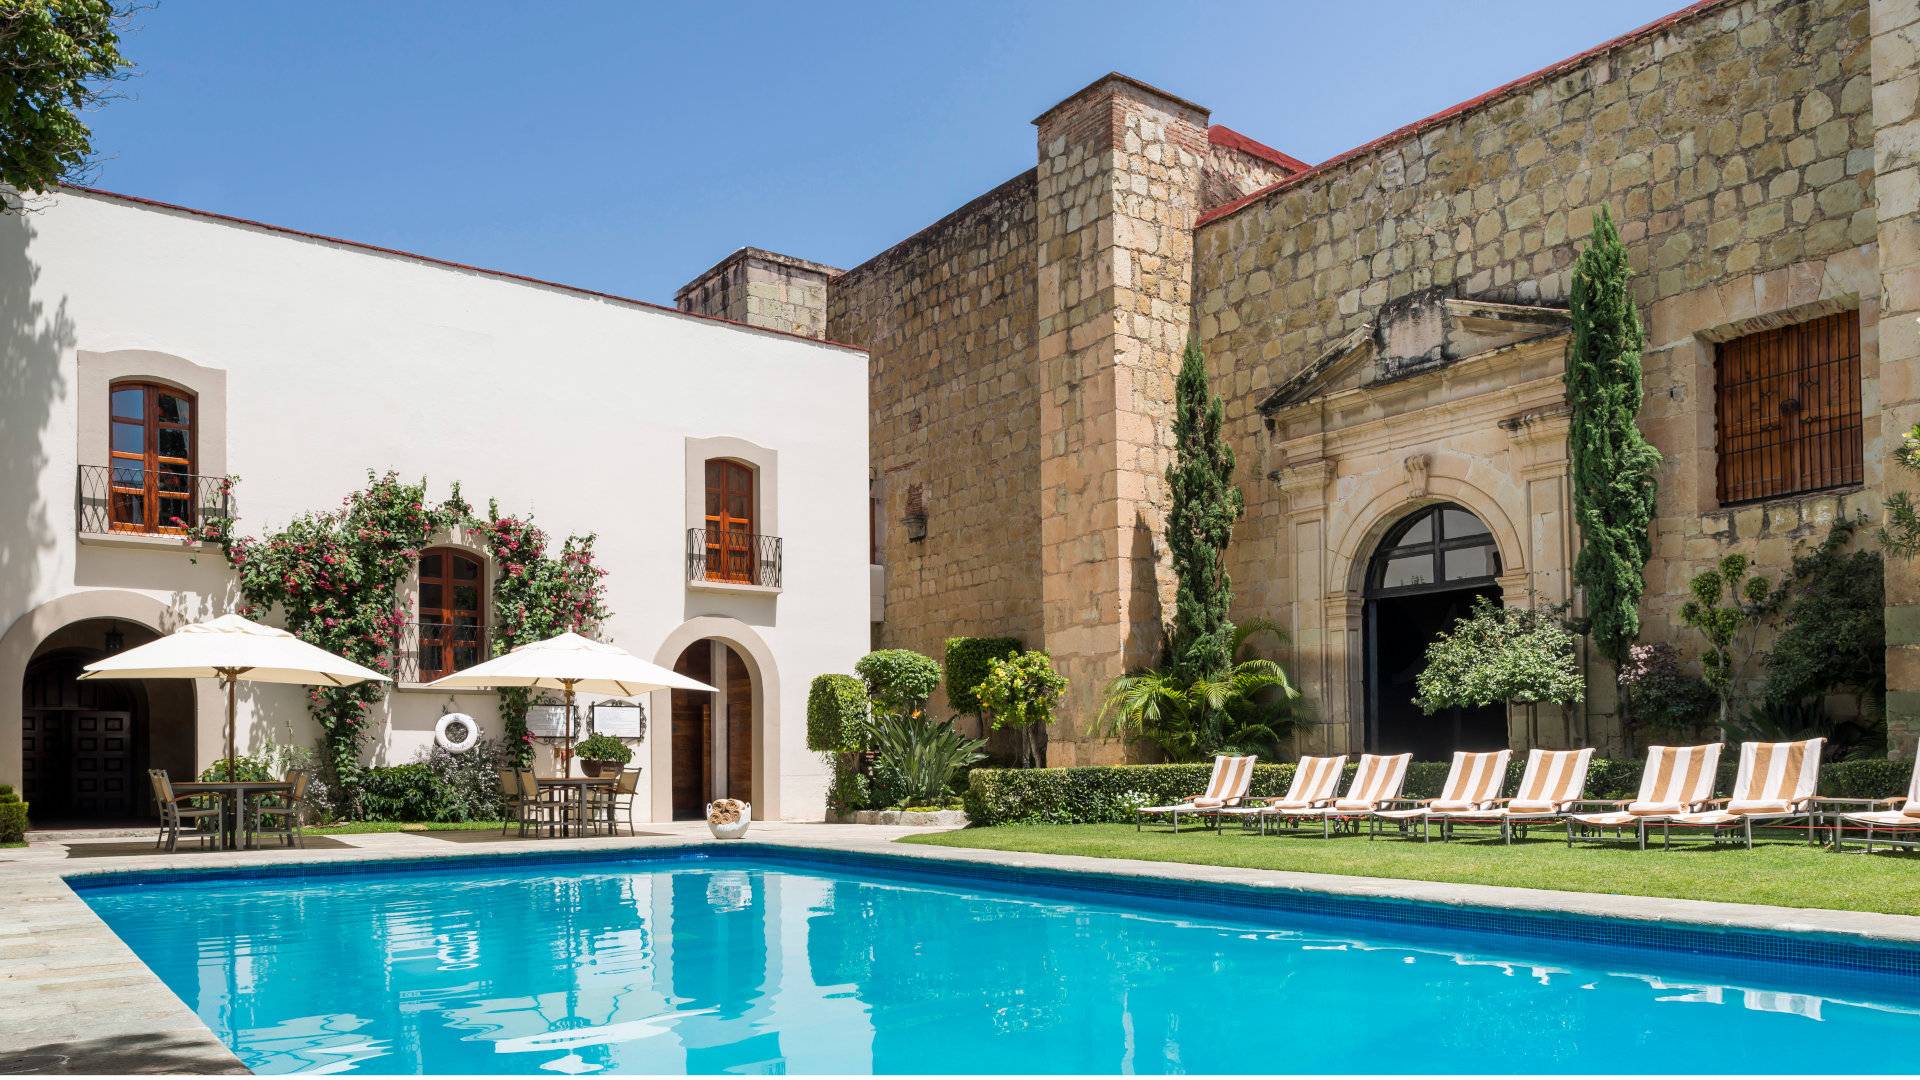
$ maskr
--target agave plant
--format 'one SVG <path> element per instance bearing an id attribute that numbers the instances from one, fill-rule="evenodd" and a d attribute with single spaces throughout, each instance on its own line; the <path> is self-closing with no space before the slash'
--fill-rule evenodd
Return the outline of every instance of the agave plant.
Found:
<path id="1" fill-rule="evenodd" d="M 950 795 L 953 778 L 962 769 L 983 759 L 984 740 L 970 739 L 959 732 L 951 722 L 938 722 L 921 714 L 876 710 L 867 723 L 868 738 L 877 755 L 877 763 L 897 778 L 902 804 L 911 806 L 945 801 Z"/>

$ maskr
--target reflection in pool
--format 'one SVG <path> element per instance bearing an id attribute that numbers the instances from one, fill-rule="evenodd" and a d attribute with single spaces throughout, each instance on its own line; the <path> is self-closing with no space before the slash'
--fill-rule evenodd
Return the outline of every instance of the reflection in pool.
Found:
<path id="1" fill-rule="evenodd" d="M 372 870 L 339 875 L 87 887 L 80 894 L 253 1070 L 451 1073 L 974 1072 L 1865 1072 L 1910 1069 L 1920 1031 L 1920 979 L 1523 938 L 1091 894 L 1082 901 L 979 879 L 923 880 L 826 864 L 724 857 L 697 861 L 575 862 Z"/>

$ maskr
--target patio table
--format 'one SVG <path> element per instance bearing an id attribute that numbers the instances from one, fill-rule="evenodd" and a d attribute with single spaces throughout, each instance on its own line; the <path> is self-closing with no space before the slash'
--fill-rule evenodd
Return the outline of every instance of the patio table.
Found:
<path id="1" fill-rule="evenodd" d="M 571 788 L 577 792 L 578 821 L 584 825 L 588 818 L 588 793 L 591 788 L 600 787 L 611 788 L 615 782 L 613 777 L 541 777 L 535 776 L 536 787 L 563 790 Z M 571 825 L 563 813 L 561 821 L 561 836 L 571 835 Z"/>
<path id="2" fill-rule="evenodd" d="M 271 793 L 291 793 L 293 785 L 290 781 L 185 782 L 172 785 L 174 792 L 179 795 L 207 794 L 218 797 L 222 804 L 221 826 L 223 846 L 230 850 L 239 847 L 241 831 L 241 814 L 248 797 Z"/>

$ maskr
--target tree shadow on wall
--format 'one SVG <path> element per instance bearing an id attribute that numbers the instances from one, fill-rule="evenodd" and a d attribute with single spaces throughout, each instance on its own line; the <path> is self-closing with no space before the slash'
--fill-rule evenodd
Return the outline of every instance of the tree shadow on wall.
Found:
<path id="1" fill-rule="evenodd" d="M 42 583 L 40 559 L 55 546 L 57 503 L 50 503 L 41 485 L 49 463 L 48 443 L 55 405 L 67 398 L 67 380 L 61 360 L 73 347 L 76 335 L 64 298 L 50 314 L 33 291 L 41 272 L 28 253 L 36 231 L 28 214 L 17 210 L 0 215 L 0 401 L 5 403 L 4 422 L 0 422 L 0 542 L 0 598 L 25 605 Z M 64 482 L 71 487 L 77 479 L 69 475 Z"/>
<path id="2" fill-rule="evenodd" d="M 1166 649 L 1165 610 L 1161 595 L 1153 533 L 1144 515 L 1138 513 L 1131 534 L 1129 556 L 1129 623 L 1125 647 L 1125 667 L 1130 672 L 1164 663 Z"/>

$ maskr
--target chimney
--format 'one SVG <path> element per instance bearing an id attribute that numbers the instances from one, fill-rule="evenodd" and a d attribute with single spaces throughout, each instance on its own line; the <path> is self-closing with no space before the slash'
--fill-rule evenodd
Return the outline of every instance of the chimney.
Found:
<path id="1" fill-rule="evenodd" d="M 826 334 L 827 285 L 843 271 L 832 267 L 752 247 L 738 249 L 676 292 L 676 308 L 686 312 L 723 318 L 746 325 L 824 339 Z"/>

